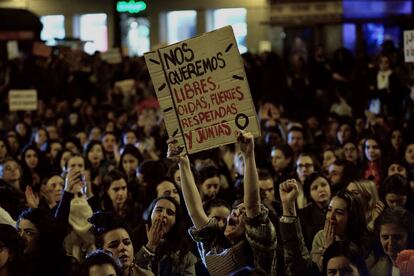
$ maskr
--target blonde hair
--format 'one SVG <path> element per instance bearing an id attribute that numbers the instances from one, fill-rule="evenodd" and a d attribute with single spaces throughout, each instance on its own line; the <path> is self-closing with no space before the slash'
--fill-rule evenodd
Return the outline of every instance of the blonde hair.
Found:
<path id="1" fill-rule="evenodd" d="M 354 180 L 349 183 L 348 187 L 350 183 L 354 183 L 358 190 L 365 195 L 369 196 L 368 207 L 371 212 L 375 207 L 376 203 L 380 200 L 378 191 L 376 187 L 376 185 L 373 181 L 364 179 L 357 179 L 359 180 Z"/>

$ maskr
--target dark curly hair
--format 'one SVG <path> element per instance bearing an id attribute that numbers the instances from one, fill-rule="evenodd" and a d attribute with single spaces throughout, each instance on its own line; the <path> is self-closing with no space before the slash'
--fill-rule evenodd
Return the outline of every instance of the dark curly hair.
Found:
<path id="1" fill-rule="evenodd" d="M 359 275 L 364 276 L 368 276 L 369 274 L 368 270 L 363 257 L 359 253 L 359 249 L 354 246 L 350 243 L 346 241 L 335 241 L 328 247 L 324 253 L 323 258 L 323 263 L 322 267 L 323 271 L 321 275 L 327 275 L 327 267 L 329 260 L 335 257 L 339 257 L 341 256 L 345 257 L 358 269 Z"/>
<path id="2" fill-rule="evenodd" d="M 92 266 L 97 265 L 102 265 L 107 264 L 111 265 L 114 269 L 116 274 L 116 276 L 122 276 L 124 275 L 122 270 L 120 266 L 115 259 L 114 260 L 111 254 L 112 253 L 103 250 L 97 249 L 99 250 L 94 251 L 87 256 L 83 266 L 82 276 L 90 276 L 89 271 Z"/>
<path id="3" fill-rule="evenodd" d="M 88 220 L 92 225 L 92 231 L 95 237 L 95 244 L 98 249 L 102 249 L 104 242 L 104 235 L 109 232 L 113 230 L 120 229 L 120 228 L 126 230 L 129 235 L 130 233 L 129 228 L 127 224 L 116 218 L 111 212 L 97 211 Z"/>

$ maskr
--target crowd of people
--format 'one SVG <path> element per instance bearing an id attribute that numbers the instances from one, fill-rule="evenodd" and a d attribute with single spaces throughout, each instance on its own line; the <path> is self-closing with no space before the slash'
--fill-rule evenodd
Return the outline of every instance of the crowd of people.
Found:
<path id="1" fill-rule="evenodd" d="M 26 276 L 49 275 L 213 275 L 414 275 L 414 170 L 414 76 L 409 65 L 403 62 L 400 51 L 386 41 L 376 57 L 356 57 L 346 49 L 338 49 L 328 59 L 322 47 L 315 47 L 312 55 L 307 57 L 294 53 L 284 59 L 273 53 L 242 55 L 246 72 L 261 128 L 261 136 L 256 138 L 246 131 L 235 134 L 235 143 L 188 156 L 184 154 L 174 138 L 169 139 L 146 65 L 142 57 L 124 58 L 120 64 L 110 64 L 102 60 L 99 53 L 90 56 L 84 53 L 70 54 L 57 48 L 49 59 L 27 55 L 0 63 L 0 275 Z M 37 110 L 12 112 L 8 108 L 8 92 L 12 89 L 36 89 L 39 97 Z M 131 79 L 135 86 L 125 89 L 115 83 Z"/>

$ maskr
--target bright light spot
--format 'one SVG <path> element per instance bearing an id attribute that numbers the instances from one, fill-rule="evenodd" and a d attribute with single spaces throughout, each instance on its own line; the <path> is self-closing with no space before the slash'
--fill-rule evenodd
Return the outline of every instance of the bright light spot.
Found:
<path id="1" fill-rule="evenodd" d="M 64 15 L 49 15 L 47 16 L 42 16 L 40 19 L 43 25 L 43 28 L 41 32 L 41 39 L 47 42 L 46 43 L 46 44 L 51 46 L 56 45 L 56 40 L 54 39 L 63 39 L 65 36 Z"/>
<path id="2" fill-rule="evenodd" d="M 149 20 L 145 18 L 138 18 L 131 22 L 130 25 L 127 36 L 127 40 L 128 54 L 132 56 L 136 55 L 141 56 L 146 52 L 150 51 L 150 41 L 149 34 L 150 36 Z"/>
<path id="3" fill-rule="evenodd" d="M 85 44 L 84 51 L 92 55 L 96 51 L 104 52 L 107 51 L 108 47 L 107 19 L 107 14 L 86 14 L 80 16 L 80 39 L 84 41 L 92 41 Z"/>
<path id="4" fill-rule="evenodd" d="M 247 15 L 247 10 L 244 8 L 231 8 L 227 9 L 218 9 L 214 10 L 213 15 L 213 29 L 217 29 L 229 25 L 231 25 L 233 29 L 240 53 L 244 53 L 248 50 L 246 45 L 247 29 L 246 19 Z"/>
<path id="5" fill-rule="evenodd" d="M 196 36 L 196 21 L 197 15 L 196 11 L 192 10 L 188 10 L 186 11 L 173 11 L 167 13 L 167 24 L 168 44 L 176 43 L 176 42 L 184 40 Z"/>

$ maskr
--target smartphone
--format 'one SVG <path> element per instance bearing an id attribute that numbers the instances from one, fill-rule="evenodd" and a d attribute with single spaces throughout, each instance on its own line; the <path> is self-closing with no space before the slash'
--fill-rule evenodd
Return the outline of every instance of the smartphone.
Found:
<path id="1" fill-rule="evenodd" d="M 381 108 L 381 102 L 379 98 L 374 98 L 369 101 L 369 111 L 374 114 L 376 115 L 380 114 Z"/>
<path id="2" fill-rule="evenodd" d="M 80 180 L 82 184 L 81 185 L 81 190 L 82 194 L 85 194 L 86 196 L 87 192 L 87 187 L 85 179 L 85 176 L 81 174 L 79 177 Z"/>

